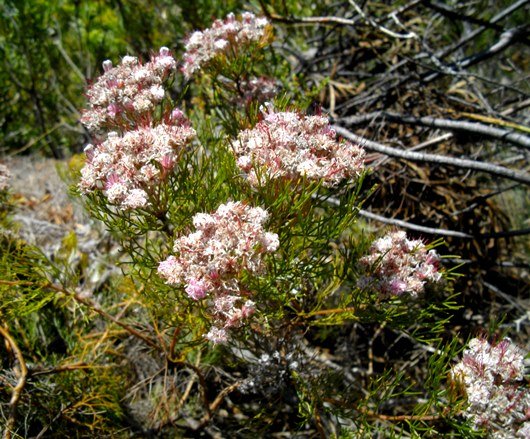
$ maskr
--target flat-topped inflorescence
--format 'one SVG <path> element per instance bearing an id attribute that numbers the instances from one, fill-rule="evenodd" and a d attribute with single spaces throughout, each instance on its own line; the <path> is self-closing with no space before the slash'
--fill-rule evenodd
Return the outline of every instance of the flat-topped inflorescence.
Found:
<path id="1" fill-rule="evenodd" d="M 180 154 L 186 145 L 190 143 L 196 134 L 180 110 L 175 109 L 165 121 L 155 126 L 140 127 L 121 135 L 116 132 L 110 132 L 104 142 L 94 145 L 89 144 L 85 149 L 87 160 L 85 165 L 81 171 L 82 176 L 79 185 L 82 192 L 86 193 L 98 190 L 102 190 L 111 204 L 117 205 L 124 209 L 130 209 L 144 207 L 149 204 L 149 196 L 174 168 Z"/>
<path id="2" fill-rule="evenodd" d="M 437 253 L 433 250 L 429 250 L 421 240 L 409 240 L 404 231 L 394 231 L 373 242 L 369 250 L 370 254 L 360 259 L 361 268 L 367 273 L 359 279 L 359 287 L 367 288 L 378 292 L 382 298 L 386 298 L 408 294 L 414 297 L 422 293 L 427 282 L 438 282 L 442 277 L 437 268 L 439 259 Z"/>
<path id="3" fill-rule="evenodd" d="M 133 56 L 124 56 L 119 66 L 114 67 L 109 59 L 103 62 L 104 73 L 87 89 L 88 107 L 83 113 L 81 121 L 91 132 L 96 134 L 106 130 L 126 130 L 136 126 L 138 122 L 149 118 L 149 114 L 163 99 L 165 95 L 164 82 L 176 67 L 176 62 L 168 48 L 162 47 L 157 55 L 152 57 L 149 62 L 143 63 Z"/>
<path id="4" fill-rule="evenodd" d="M 491 437 L 501 439 L 530 437 L 530 391 L 523 385 L 524 365 L 524 352 L 507 338 L 492 345 L 487 340 L 480 338 L 475 338 L 470 341 L 461 361 L 452 368 L 451 375 L 452 380 L 462 385 L 469 404 L 464 412 L 464 416 L 472 421 L 475 428 L 483 428 L 487 430 Z"/>
<path id="5" fill-rule="evenodd" d="M 237 327 L 246 318 L 254 312 L 255 305 L 250 299 L 252 293 L 244 290 L 239 280 L 243 273 L 258 274 L 263 270 L 262 255 L 276 251 L 279 246 L 278 236 L 262 229 L 268 215 L 266 211 L 258 207 L 251 207 L 239 202 L 229 202 L 220 206 L 213 214 L 199 213 L 192 218 L 196 231 L 188 235 L 180 237 L 175 241 L 174 250 L 175 254 L 159 264 L 158 272 L 170 285 L 183 286 L 188 296 L 194 300 L 208 299 L 209 310 L 213 317 L 214 325 L 205 338 L 217 343 L 228 341 L 228 328 Z"/>
<path id="6" fill-rule="evenodd" d="M 233 144 L 233 148 L 239 168 L 246 174 L 249 183 L 254 186 L 263 184 L 266 179 L 286 179 L 297 180 L 303 177 L 309 180 L 317 180 L 327 187 L 334 187 L 344 180 L 348 181 L 357 178 L 364 169 L 364 149 L 345 140 L 336 140 L 336 133 L 332 130 L 326 117 L 318 115 L 307 116 L 294 112 L 276 112 L 269 103 L 262 108 L 263 119 L 254 128 L 241 131 Z"/>
<path id="7" fill-rule="evenodd" d="M 183 57 L 184 62 L 182 67 L 182 71 L 186 78 L 190 78 L 195 72 L 205 67 L 215 58 L 220 55 L 231 56 L 235 56 L 242 51 L 247 49 L 253 44 L 265 43 L 267 39 L 267 28 L 269 25 L 268 19 L 261 17 L 257 17 L 253 14 L 247 12 L 242 14 L 241 18 L 239 21 L 232 12 L 223 20 L 215 20 L 211 27 L 202 31 L 195 31 L 190 35 L 185 43 L 185 47 L 186 51 Z"/>

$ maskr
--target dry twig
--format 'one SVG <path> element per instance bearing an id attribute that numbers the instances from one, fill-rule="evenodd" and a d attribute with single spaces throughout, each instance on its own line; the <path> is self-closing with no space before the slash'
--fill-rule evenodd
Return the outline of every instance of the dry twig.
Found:
<path id="1" fill-rule="evenodd" d="M 4 427 L 3 439 L 11 439 L 13 433 L 15 429 L 16 422 L 17 408 L 22 392 L 26 383 L 26 379 L 28 374 L 28 370 L 22 353 L 17 344 L 9 332 L 7 328 L 0 326 L 0 333 L 9 345 L 15 356 L 19 365 L 18 377 L 18 381 L 16 385 L 13 389 L 11 399 L 9 404 L 10 412 L 6 423 Z"/>
<path id="2" fill-rule="evenodd" d="M 417 162 L 444 164 L 468 170 L 472 170 L 484 172 L 494 175 L 503 177 L 529 185 L 530 185 L 530 175 L 525 172 L 516 171 L 511 169 L 500 166 L 474 160 L 454 158 L 440 155 L 423 153 L 396 149 L 373 141 L 368 140 L 356 135 L 342 127 L 333 125 L 333 129 L 341 136 L 351 141 L 362 145 L 365 149 L 375 151 L 389 156 Z"/>

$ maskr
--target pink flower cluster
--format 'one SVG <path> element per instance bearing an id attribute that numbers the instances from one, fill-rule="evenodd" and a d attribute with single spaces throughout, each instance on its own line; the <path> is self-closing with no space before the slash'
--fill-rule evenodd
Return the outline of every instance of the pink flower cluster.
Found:
<path id="1" fill-rule="evenodd" d="M 89 108 L 83 112 L 81 121 L 92 133 L 98 133 L 104 129 L 129 128 L 142 116 L 152 111 L 154 107 L 162 101 L 165 95 L 163 83 L 176 67 L 176 62 L 167 47 L 162 47 L 157 55 L 152 57 L 149 62 L 143 64 L 134 56 L 124 56 L 120 65 L 113 67 L 111 60 L 103 61 L 104 74 L 98 78 L 96 82 L 89 87 L 87 94 Z"/>
<path id="2" fill-rule="evenodd" d="M 85 165 L 81 171 L 80 189 L 85 193 L 97 190 L 104 190 L 108 201 L 125 209 L 131 209 L 143 207 L 148 204 L 149 196 L 153 191 L 174 167 L 180 152 L 195 136 L 195 130 L 191 127 L 181 111 L 176 108 L 168 120 L 153 127 L 149 126 L 141 127 L 127 132 L 121 136 L 116 132 L 110 132 L 105 141 L 96 145 L 89 144 L 85 149 L 87 160 Z"/>
<path id="3" fill-rule="evenodd" d="M 262 229 L 268 215 L 266 211 L 257 207 L 250 207 L 240 202 L 230 202 L 221 206 L 212 214 L 199 213 L 194 216 L 193 221 L 196 231 L 188 235 L 178 238 L 174 245 L 175 256 L 171 256 L 159 264 L 158 273 L 171 285 L 184 286 L 186 294 L 193 300 L 209 299 L 209 310 L 213 317 L 214 325 L 205 337 L 216 343 L 226 342 L 228 338 L 228 329 L 239 325 L 254 312 L 255 304 L 248 298 L 251 293 L 243 289 L 240 283 L 240 278 L 243 272 L 258 274 L 263 270 L 262 254 L 275 252 L 279 246 L 278 236 Z"/>
<path id="4" fill-rule="evenodd" d="M 259 43 L 267 36 L 267 27 L 269 23 L 266 18 L 257 18 L 253 13 L 243 13 L 240 20 L 236 19 L 235 15 L 231 13 L 223 20 L 215 20 L 211 28 L 201 31 L 196 31 L 190 35 L 185 44 L 186 53 L 183 56 L 184 62 L 182 70 L 186 78 L 190 78 L 195 72 L 205 66 L 213 59 L 217 56 L 223 54 L 225 55 L 236 54 L 243 49 L 247 49 L 252 43 Z"/>
<path id="5" fill-rule="evenodd" d="M 370 254 L 360 259 L 361 266 L 368 274 L 360 278 L 359 283 L 360 288 L 369 288 L 379 292 L 382 298 L 397 296 L 407 293 L 414 297 L 422 293 L 427 282 L 438 282 L 442 277 L 437 268 L 439 258 L 435 250 L 427 250 L 426 246 L 419 240 L 408 240 L 404 231 L 394 231 L 375 241 L 370 248 Z"/>
<path id="6" fill-rule="evenodd" d="M 364 150 L 344 140 L 337 141 L 335 132 L 331 129 L 328 118 L 321 116 L 304 116 L 294 112 L 275 112 L 271 105 L 262 108 L 263 118 L 253 129 L 245 130 L 239 133 L 237 140 L 233 142 L 233 148 L 239 168 L 247 175 L 249 183 L 255 186 L 264 183 L 258 179 L 258 175 L 265 175 L 268 179 L 285 178 L 294 180 L 304 177 L 311 180 L 321 180 L 326 187 L 334 187 L 342 181 L 356 178 L 363 171 Z"/>
<path id="7" fill-rule="evenodd" d="M 0 191 L 3 191 L 8 189 L 11 176 L 9 169 L 4 165 L 0 163 Z"/>
<path id="8" fill-rule="evenodd" d="M 524 352 L 506 338 L 491 346 L 486 339 L 475 338 L 470 341 L 468 348 L 464 352 L 462 361 L 453 367 L 451 374 L 453 381 L 462 384 L 469 404 L 463 415 L 471 420 L 476 428 L 485 428 L 492 438 L 530 438 L 530 391 L 522 385 L 524 370 Z"/>

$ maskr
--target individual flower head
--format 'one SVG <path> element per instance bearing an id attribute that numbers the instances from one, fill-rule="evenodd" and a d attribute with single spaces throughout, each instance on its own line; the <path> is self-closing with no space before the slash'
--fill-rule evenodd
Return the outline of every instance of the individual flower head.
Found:
<path id="1" fill-rule="evenodd" d="M 91 132 L 97 134 L 107 129 L 114 130 L 125 130 L 136 126 L 138 121 L 148 118 L 148 114 L 162 101 L 165 95 L 164 82 L 176 67 L 176 63 L 168 48 L 162 47 L 157 55 L 152 56 L 149 62 L 143 63 L 135 57 L 125 56 L 118 66 L 114 67 L 109 59 L 103 62 L 104 73 L 87 89 L 88 107 L 82 114 L 81 121 Z"/>
<path id="2" fill-rule="evenodd" d="M 181 70 L 188 79 L 197 71 L 205 67 L 215 58 L 220 55 L 231 56 L 239 53 L 250 48 L 252 44 L 262 44 L 266 42 L 267 38 L 269 23 L 266 18 L 258 17 L 251 13 L 243 13 L 239 21 L 232 12 L 223 20 L 215 20 L 211 27 L 202 31 L 195 31 L 188 37 L 185 43 L 186 52 L 183 56 L 184 62 Z"/>
<path id="3" fill-rule="evenodd" d="M 169 285 L 184 286 L 185 293 L 193 300 L 207 299 L 207 305 L 214 322 L 212 329 L 205 337 L 216 343 L 227 340 L 227 329 L 238 326 L 254 312 L 255 304 L 248 297 L 252 293 L 245 290 L 240 281 L 243 272 L 258 274 L 263 270 L 263 254 L 275 252 L 279 246 L 278 235 L 264 230 L 263 226 L 268 216 L 266 211 L 258 207 L 251 207 L 239 202 L 229 202 L 222 205 L 212 214 L 198 213 L 192 218 L 195 231 L 176 240 L 173 249 L 175 254 L 160 263 L 158 270 L 159 274 Z"/>
<path id="4" fill-rule="evenodd" d="M 180 113 L 178 118 L 168 117 L 166 121 L 155 126 L 142 127 L 127 132 L 122 136 L 115 132 L 110 133 L 104 142 L 94 145 L 88 145 L 85 149 L 87 160 L 85 165 L 81 171 L 80 190 L 85 193 L 102 190 L 111 204 L 117 205 L 124 209 L 133 209 L 147 206 L 150 195 L 174 167 L 178 157 L 185 146 L 190 143 L 195 136 L 195 131 Z"/>
<path id="5" fill-rule="evenodd" d="M 493 344 L 482 338 L 474 338 L 469 343 L 468 348 L 464 351 L 462 360 L 452 368 L 450 376 L 453 381 L 461 384 L 468 402 L 468 406 L 463 413 L 465 417 L 471 420 L 475 428 L 485 428 L 492 438 L 526 438 L 530 425 L 530 391 L 522 385 L 524 370 L 524 352 L 507 338 Z"/>
<path id="6" fill-rule="evenodd" d="M 282 178 L 294 180 L 304 177 L 310 180 L 322 181 L 323 186 L 334 187 L 342 181 L 356 179 L 363 170 L 364 150 L 348 141 L 336 139 L 336 133 L 332 130 L 326 117 L 319 115 L 308 116 L 293 112 L 276 112 L 269 103 L 262 108 L 263 119 L 254 128 L 241 131 L 233 144 L 233 149 L 237 159 L 237 164 L 246 175 L 250 184 L 256 186 L 260 184 L 258 175 L 265 175 L 269 180 Z"/>
<path id="7" fill-rule="evenodd" d="M 440 281 L 442 277 L 438 269 L 439 258 L 435 250 L 429 250 L 421 240 L 409 240 L 404 231 L 394 231 L 374 241 L 369 250 L 369 254 L 360 259 L 360 266 L 366 274 L 359 279 L 359 286 L 377 291 L 382 298 L 386 298 L 408 294 L 414 297 L 423 292 L 426 282 L 434 283 Z"/>
<path id="8" fill-rule="evenodd" d="M 3 191 L 8 189 L 9 187 L 11 175 L 9 170 L 5 165 L 1 164 L 0 165 L 0 191 Z"/>

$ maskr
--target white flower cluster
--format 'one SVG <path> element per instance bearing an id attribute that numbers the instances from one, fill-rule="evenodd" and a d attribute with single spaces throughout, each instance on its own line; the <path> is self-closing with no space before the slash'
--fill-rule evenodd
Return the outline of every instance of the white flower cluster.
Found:
<path id="1" fill-rule="evenodd" d="M 250 316 L 254 312 L 255 304 L 248 298 L 252 293 L 243 290 L 239 280 L 243 272 L 257 274 L 263 270 L 262 255 L 276 251 L 279 246 L 278 235 L 264 231 L 263 226 L 268 216 L 266 211 L 258 207 L 250 207 L 240 202 L 230 202 L 221 206 L 212 214 L 199 213 L 194 216 L 193 221 L 196 231 L 188 235 L 178 238 L 174 245 L 175 256 L 171 256 L 159 265 L 158 272 L 171 285 L 183 285 L 188 296 L 194 300 L 209 298 L 209 308 L 214 320 L 214 325 L 206 337 L 216 343 L 226 342 L 228 338 L 227 329 L 239 326 L 242 320 Z"/>
<path id="2" fill-rule="evenodd" d="M 136 57 L 125 56 L 119 65 L 113 68 L 111 60 L 103 61 L 104 74 L 88 88 L 87 93 L 89 108 L 83 112 L 81 121 L 92 133 L 98 133 L 104 129 L 127 129 L 134 125 L 132 121 L 138 120 L 138 116 L 152 111 L 155 106 L 163 100 L 165 93 L 163 83 L 176 67 L 176 62 L 167 47 L 162 47 L 157 56 L 153 56 L 149 62 L 142 64 Z"/>
<path id="3" fill-rule="evenodd" d="M 195 137 L 195 130 L 191 128 L 179 109 L 175 109 L 167 122 L 159 124 L 153 127 L 142 127 L 127 132 L 122 136 L 115 132 L 110 132 L 105 141 L 96 145 L 89 144 L 85 149 L 87 160 L 81 172 L 80 189 L 85 193 L 91 192 L 95 190 L 104 190 L 108 201 L 125 209 L 132 209 L 147 206 L 149 195 L 174 167 L 178 157 L 183 148 Z"/>
<path id="4" fill-rule="evenodd" d="M 419 240 L 409 240 L 404 231 L 395 231 L 373 242 L 370 248 L 370 254 L 360 259 L 361 267 L 367 274 L 359 279 L 359 286 L 377 291 L 382 298 L 397 296 L 407 293 L 414 297 L 423 292 L 425 284 L 429 282 L 438 282 L 442 277 L 437 268 L 439 258 L 435 250 L 427 250 L 426 246 Z"/>
<path id="5" fill-rule="evenodd" d="M 241 20 L 237 20 L 234 14 L 230 13 L 224 20 L 215 20 L 211 27 L 203 31 L 197 31 L 191 34 L 185 44 L 186 51 L 183 57 L 184 62 L 182 70 L 186 78 L 190 78 L 195 72 L 206 65 L 217 56 L 221 54 L 229 55 L 237 53 L 243 49 L 247 49 L 251 44 L 260 42 L 266 35 L 267 27 L 269 23 L 267 19 L 261 17 L 257 18 L 253 13 L 242 13 Z"/>
<path id="6" fill-rule="evenodd" d="M 8 189 L 11 176 L 9 169 L 4 165 L 0 163 L 0 191 L 4 191 L 4 190 Z"/>
<path id="7" fill-rule="evenodd" d="M 471 420 L 476 428 L 485 428 L 494 439 L 530 438 L 530 391 L 520 383 L 523 379 L 524 367 L 524 352 L 506 338 L 492 346 L 486 339 L 475 338 L 470 341 L 468 348 L 464 352 L 462 361 L 453 367 L 451 374 L 453 380 L 462 384 L 469 404 L 463 415 Z"/>
<path id="8" fill-rule="evenodd" d="M 326 187 L 334 187 L 342 181 L 356 178 L 363 171 L 364 150 L 350 142 L 336 140 L 336 133 L 332 130 L 326 117 L 320 116 L 304 116 L 294 112 L 275 112 L 270 104 L 262 108 L 263 120 L 252 129 L 245 130 L 239 133 L 237 140 L 232 143 L 239 168 L 247 175 L 249 183 L 255 186 L 264 183 L 258 179 L 258 175 L 265 176 L 270 179 L 283 178 L 296 180 L 302 177 L 312 180 L 321 180 Z"/>

